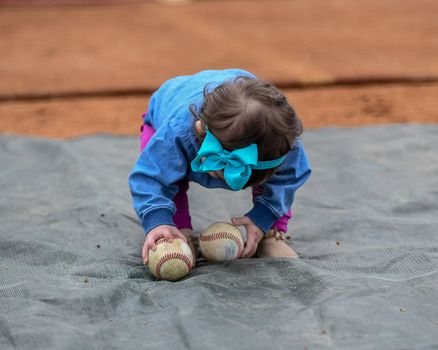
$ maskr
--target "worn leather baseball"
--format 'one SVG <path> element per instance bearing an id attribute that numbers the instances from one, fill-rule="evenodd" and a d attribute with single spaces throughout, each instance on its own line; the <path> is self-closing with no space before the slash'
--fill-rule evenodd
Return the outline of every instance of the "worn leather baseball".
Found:
<path id="1" fill-rule="evenodd" d="M 238 227 L 226 222 L 217 222 L 204 230 L 199 237 L 199 247 L 204 258 L 210 261 L 224 261 L 238 259 L 241 255 L 244 248 L 244 243 L 241 232 Z"/>
<path id="2" fill-rule="evenodd" d="M 193 257 L 192 252 L 188 244 L 181 239 L 175 237 L 170 243 L 163 238 L 156 242 L 156 250 L 149 250 L 149 259 L 148 266 L 151 273 L 158 279 L 172 281 L 176 281 L 181 279 L 190 273 L 193 265 Z"/>

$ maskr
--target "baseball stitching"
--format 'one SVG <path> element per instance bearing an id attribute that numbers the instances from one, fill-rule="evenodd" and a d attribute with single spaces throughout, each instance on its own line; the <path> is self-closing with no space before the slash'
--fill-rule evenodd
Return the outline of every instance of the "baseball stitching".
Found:
<path id="1" fill-rule="evenodd" d="M 185 255 L 179 252 L 173 252 L 165 255 L 161 257 L 157 263 L 157 264 L 155 269 L 156 275 L 160 280 L 161 278 L 161 268 L 164 263 L 170 260 L 175 259 L 179 259 L 186 263 L 190 273 L 192 268 L 192 264 L 188 256 Z"/>
<path id="2" fill-rule="evenodd" d="M 241 240 L 233 233 L 229 232 L 217 232 L 210 235 L 201 235 L 200 238 L 201 241 L 212 241 L 218 239 L 230 239 L 236 242 L 236 243 L 238 247 L 238 257 L 240 257 L 243 251 L 243 244 Z"/>

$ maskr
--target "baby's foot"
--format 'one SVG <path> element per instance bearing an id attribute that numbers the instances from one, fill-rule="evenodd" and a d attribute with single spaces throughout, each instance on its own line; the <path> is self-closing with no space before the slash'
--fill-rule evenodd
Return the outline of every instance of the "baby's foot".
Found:
<path id="1" fill-rule="evenodd" d="M 286 258 L 297 259 L 298 257 L 297 253 L 286 243 L 285 238 L 285 233 L 277 230 L 278 229 L 271 229 L 261 241 L 260 241 L 257 252 L 257 257 L 262 258 Z"/>

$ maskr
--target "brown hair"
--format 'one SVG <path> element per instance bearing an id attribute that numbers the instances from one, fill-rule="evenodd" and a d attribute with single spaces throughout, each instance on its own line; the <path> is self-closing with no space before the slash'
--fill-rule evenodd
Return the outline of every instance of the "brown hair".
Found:
<path id="1" fill-rule="evenodd" d="M 213 91 L 208 92 L 208 84 L 204 89 L 204 101 L 199 113 L 194 105 L 190 106 L 191 113 L 202 122 L 203 127 L 208 127 L 225 149 L 230 150 L 245 147 L 253 143 L 258 144 L 259 160 L 271 160 L 276 159 L 288 153 L 294 145 L 296 140 L 303 132 L 302 123 L 284 95 L 273 85 L 259 79 L 241 76 L 235 79 L 217 86 Z M 274 174 L 275 168 L 265 170 L 253 170 L 252 175 L 245 187 L 262 183 Z M 194 127 L 198 137 L 202 142 L 202 138 Z"/>

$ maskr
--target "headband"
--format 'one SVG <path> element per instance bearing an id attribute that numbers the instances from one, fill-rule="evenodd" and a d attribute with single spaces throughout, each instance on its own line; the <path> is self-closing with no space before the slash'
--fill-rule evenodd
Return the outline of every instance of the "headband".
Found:
<path id="1" fill-rule="evenodd" d="M 270 169 L 276 167 L 282 163 L 286 155 L 274 160 L 264 161 L 258 161 L 258 147 L 254 143 L 246 147 L 231 151 L 225 150 L 215 136 L 208 130 L 206 130 L 206 136 L 196 157 L 191 163 L 192 171 L 206 173 L 224 169 L 224 177 L 227 184 L 235 191 L 241 190 L 250 178 L 253 169 L 260 170 Z"/>

